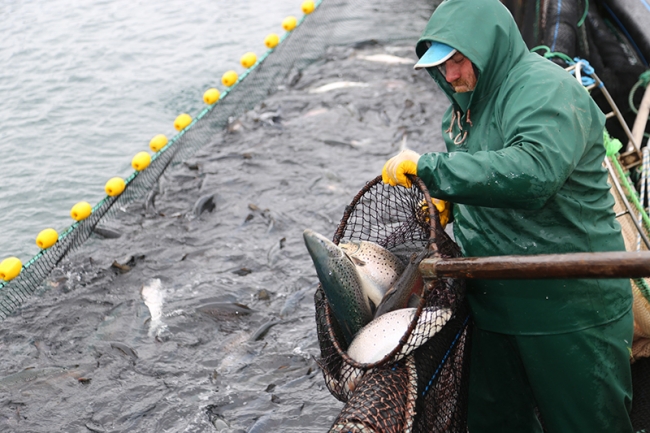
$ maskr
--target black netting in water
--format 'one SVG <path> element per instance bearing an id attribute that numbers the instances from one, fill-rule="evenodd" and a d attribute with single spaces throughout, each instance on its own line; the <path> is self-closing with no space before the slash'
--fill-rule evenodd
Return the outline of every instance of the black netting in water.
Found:
<path id="1" fill-rule="evenodd" d="M 408 327 L 395 346 L 389 349 L 383 358 L 369 363 L 360 363 L 348 354 L 348 346 L 320 286 L 315 295 L 317 329 L 321 352 L 320 363 L 328 389 L 334 397 L 346 403 L 330 432 L 360 432 L 369 430 L 379 432 L 467 432 L 466 419 L 470 339 L 469 312 L 465 298 L 465 284 L 463 279 L 434 279 L 425 281 L 419 305 L 408 310 Z M 457 257 L 461 255 L 458 247 L 440 227 L 437 213 L 423 183 L 418 179 L 414 179 L 414 185 L 409 189 L 384 185 L 379 176 L 365 186 L 348 207 L 333 240 L 337 244 L 341 241 L 368 241 L 376 243 L 391 251 L 405 263 L 415 254 L 428 249 L 429 257 Z M 357 335 L 364 333 L 365 327 Z"/>

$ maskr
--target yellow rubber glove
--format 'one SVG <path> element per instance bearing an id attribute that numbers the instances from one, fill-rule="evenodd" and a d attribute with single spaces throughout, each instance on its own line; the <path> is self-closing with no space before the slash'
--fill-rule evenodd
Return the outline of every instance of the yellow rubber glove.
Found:
<path id="1" fill-rule="evenodd" d="M 440 222 L 443 229 L 444 229 L 450 220 L 451 215 L 452 203 L 432 197 L 432 202 L 438 211 L 439 215 Z M 420 207 L 427 223 L 429 222 L 429 216 L 427 203 L 424 200 L 420 203 Z"/>
<path id="2" fill-rule="evenodd" d="M 417 175 L 417 166 L 420 156 L 417 152 L 406 149 L 401 152 L 387 161 L 382 170 L 382 180 L 383 182 L 392 186 L 400 185 L 410 189 L 412 183 L 406 174 Z"/>
<path id="3" fill-rule="evenodd" d="M 450 219 L 450 215 L 452 207 L 450 203 L 446 201 L 438 199 L 431 197 L 432 202 L 437 209 L 439 213 L 439 217 L 441 225 L 443 229 L 445 228 Z"/>

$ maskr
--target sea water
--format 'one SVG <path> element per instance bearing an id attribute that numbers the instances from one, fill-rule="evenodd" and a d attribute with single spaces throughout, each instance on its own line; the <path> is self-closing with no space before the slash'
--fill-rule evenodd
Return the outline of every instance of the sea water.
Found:
<path id="1" fill-rule="evenodd" d="M 0 174 L 0 259 L 15 255 L 25 262 L 39 251 L 34 240 L 40 231 L 49 227 L 61 232 L 74 223 L 68 212 L 75 203 L 85 200 L 94 206 L 105 196 L 104 185 L 112 177 L 128 177 L 133 171 L 129 162 L 136 153 L 149 150 L 148 141 L 157 134 L 174 135 L 173 121 L 180 113 L 197 114 L 205 107 L 201 96 L 210 86 L 225 90 L 221 82 L 222 73 L 232 69 L 241 74 L 245 70 L 238 62 L 243 53 L 253 51 L 259 57 L 268 51 L 263 42 L 268 33 L 284 34 L 281 23 L 287 15 L 302 17 L 301 0 L 241 0 L 236 2 L 221 0 L 190 2 L 139 0 L 83 0 L 13 1 L 0 2 L 0 95 L 0 152 L 2 163 Z"/>
<path id="2" fill-rule="evenodd" d="M 0 432 L 144 432 L 229 433 L 259 432 L 318 433 L 327 431 L 343 405 L 330 394 L 316 360 L 321 353 L 315 320 L 314 293 L 319 282 L 302 237 L 305 227 L 331 237 L 350 201 L 404 143 L 417 152 L 442 150 L 439 125 L 448 101 L 425 72 L 414 71 L 414 45 L 432 10 L 428 0 L 403 3 L 397 0 L 325 1 L 296 34 L 285 41 L 287 51 L 304 50 L 309 41 L 328 50 L 252 109 L 239 115 L 227 130 L 216 129 L 209 142 L 164 175 L 148 212 L 136 201 L 111 217 L 110 226 L 122 234 L 118 239 L 93 236 L 59 263 L 43 282 L 0 326 Z M 37 250 L 32 239 L 45 225 L 63 229 L 70 224 L 69 208 L 80 199 L 95 204 L 104 197 L 103 186 L 109 177 L 131 175 L 130 160 L 157 133 L 173 135 L 172 121 L 181 111 L 196 115 L 204 106 L 200 98 L 230 68 L 242 71 L 237 59 L 246 51 L 264 52 L 261 40 L 289 14 L 300 16 L 299 3 L 278 3 L 272 8 L 248 2 L 210 6 L 103 2 L 78 10 L 55 2 L 0 7 L 6 16 L 22 18 L 3 23 L 3 118 L 2 253 L 28 258 Z M 196 204 L 209 195 L 214 199 L 215 209 L 196 212 Z M 253 30 L 257 20 L 270 23 L 255 36 Z M 286 7 L 274 17 L 269 11 Z M 74 50 L 63 45 L 75 41 Z"/>

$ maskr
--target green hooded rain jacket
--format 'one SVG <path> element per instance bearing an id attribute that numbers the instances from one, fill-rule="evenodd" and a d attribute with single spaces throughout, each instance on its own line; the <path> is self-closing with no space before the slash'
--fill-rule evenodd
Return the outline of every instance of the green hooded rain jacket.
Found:
<path id="1" fill-rule="evenodd" d="M 427 153 L 419 159 L 417 173 L 427 184 L 432 196 L 454 202 L 454 236 L 466 256 L 524 255 L 581 252 L 618 251 L 626 249 L 612 208 L 614 203 L 603 164 L 605 153 L 603 142 L 604 115 L 576 79 L 559 66 L 528 50 L 509 11 L 498 0 L 447 0 L 442 2 L 431 18 L 415 50 L 420 58 L 426 51 L 429 41 L 438 41 L 455 48 L 472 61 L 478 71 L 478 81 L 473 92 L 456 94 L 437 68 L 428 68 L 429 73 L 449 98 L 451 105 L 443 117 L 442 130 L 448 153 Z M 488 331 L 522 335 L 550 334 L 575 331 L 615 320 L 631 309 L 632 298 L 629 280 L 556 280 L 468 280 L 468 296 L 477 327 Z"/>

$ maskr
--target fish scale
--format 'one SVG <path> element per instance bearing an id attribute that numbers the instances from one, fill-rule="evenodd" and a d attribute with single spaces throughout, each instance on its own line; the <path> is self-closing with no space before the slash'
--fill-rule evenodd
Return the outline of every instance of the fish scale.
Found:
<path id="1" fill-rule="evenodd" d="M 404 270 L 404 265 L 399 258 L 388 250 L 373 242 L 361 241 L 347 241 L 339 243 L 339 248 L 344 251 L 356 266 L 356 270 L 360 278 L 364 293 L 373 303 L 375 307 L 381 302 L 384 295 L 397 280 Z"/>

